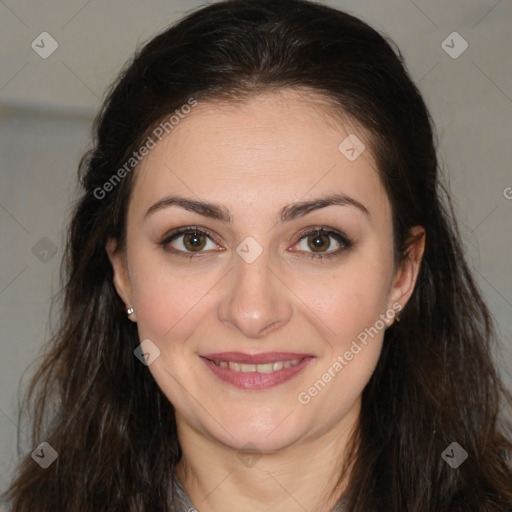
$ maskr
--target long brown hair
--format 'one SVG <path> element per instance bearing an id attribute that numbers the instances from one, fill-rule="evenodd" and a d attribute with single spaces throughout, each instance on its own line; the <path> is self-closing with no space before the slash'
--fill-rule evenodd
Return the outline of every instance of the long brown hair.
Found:
<path id="1" fill-rule="evenodd" d="M 94 147 L 81 160 L 79 175 L 81 191 L 71 220 L 65 258 L 61 322 L 28 389 L 24 410 L 33 412 L 32 448 L 46 440 L 59 454 L 47 470 L 36 465 L 28 452 L 21 460 L 16 478 L 6 494 L 14 512 L 99 512 L 167 511 L 167 489 L 181 455 L 172 407 L 147 370 L 132 354 L 139 341 L 136 328 L 128 319 L 112 284 L 112 269 L 104 248 L 110 236 L 123 243 L 128 202 L 137 169 L 125 166 L 162 120 L 190 101 L 237 100 L 262 91 L 291 87 L 314 91 L 331 100 L 334 110 L 355 120 L 371 134 L 372 149 L 392 206 L 396 259 L 406 256 L 411 226 L 420 225 L 426 229 L 426 247 L 415 290 L 399 322 L 386 331 L 380 362 L 363 393 L 359 428 L 352 442 L 353 463 L 349 486 L 354 511 L 481 512 L 512 511 L 511 426 L 500 415 L 510 397 L 502 385 L 492 360 L 496 339 L 492 319 L 467 266 L 447 193 L 440 182 L 432 122 L 422 97 L 408 75 L 401 56 L 384 37 L 358 19 L 343 12 L 303 0 L 225 0 L 200 9 L 151 40 L 128 65 L 110 91 L 95 125 Z M 469 454 L 467 460 L 454 470 L 440 455 L 455 441 Z M 104 185 L 123 167 L 122 179 Z"/>

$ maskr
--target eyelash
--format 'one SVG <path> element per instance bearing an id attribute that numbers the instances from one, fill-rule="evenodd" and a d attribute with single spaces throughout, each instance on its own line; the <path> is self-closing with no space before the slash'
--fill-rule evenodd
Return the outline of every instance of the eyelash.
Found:
<path id="1" fill-rule="evenodd" d="M 337 231 L 323 227 L 319 227 L 307 231 L 301 234 L 297 243 L 310 236 L 323 234 L 333 238 L 342 246 L 338 249 L 329 253 L 306 253 L 305 258 L 320 260 L 327 258 L 338 256 L 352 247 L 353 243 L 347 236 Z M 187 252 L 172 248 L 166 248 L 170 243 L 183 235 L 192 234 L 206 235 L 210 240 L 219 245 L 214 234 L 210 231 L 204 228 L 200 228 L 197 226 L 189 226 L 174 230 L 167 234 L 159 243 L 160 246 L 181 257 L 192 259 L 203 254 L 200 252 Z"/>

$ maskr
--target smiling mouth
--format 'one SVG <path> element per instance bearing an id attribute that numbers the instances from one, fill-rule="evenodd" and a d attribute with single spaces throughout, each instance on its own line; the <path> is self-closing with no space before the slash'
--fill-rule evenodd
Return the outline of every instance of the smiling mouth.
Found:
<path id="1" fill-rule="evenodd" d="M 293 379 L 308 367 L 315 357 L 309 354 L 299 353 L 270 352 L 257 354 L 251 354 L 236 352 L 222 352 L 224 353 L 207 354 L 200 356 L 201 359 L 215 376 L 222 381 L 244 390 L 263 390 L 277 386 Z"/>
<path id="2" fill-rule="evenodd" d="M 261 364 L 251 364 L 234 362 L 232 361 L 216 360 L 208 359 L 219 367 L 228 368 L 236 372 L 247 373 L 253 373 L 268 374 L 280 370 L 290 368 L 297 365 L 306 358 L 298 358 L 298 359 L 283 361 L 278 361 Z"/>

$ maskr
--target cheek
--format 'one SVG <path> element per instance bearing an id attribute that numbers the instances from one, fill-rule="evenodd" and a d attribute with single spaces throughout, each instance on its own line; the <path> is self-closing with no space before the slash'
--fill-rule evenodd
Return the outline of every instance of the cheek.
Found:
<path id="1" fill-rule="evenodd" d="M 208 298 L 215 289 L 215 283 L 220 276 L 206 273 L 180 272 L 179 267 L 171 265 L 167 259 L 157 252 L 158 250 L 134 250 L 130 261 L 131 269 L 131 281 L 138 326 L 141 337 L 163 341 L 167 339 L 182 339 L 187 336 L 186 327 L 191 325 L 208 302 Z"/>
<path id="2" fill-rule="evenodd" d="M 388 299 L 392 268 L 392 257 L 386 257 L 375 250 L 355 254 L 337 269 L 313 281 L 297 280 L 296 293 L 302 298 L 308 310 L 322 320 L 322 329 L 325 339 L 329 341 L 330 348 L 338 354 L 342 351 L 348 350 L 353 340 L 358 338 L 363 341 L 370 328 L 373 335 L 372 338 L 376 338 L 373 326 L 383 333 L 386 326 L 382 322 L 380 315 L 386 313 L 388 306 Z"/>
<path id="3" fill-rule="evenodd" d="M 325 348 L 321 353 L 322 357 L 316 366 L 311 378 L 305 383 L 296 396 L 297 401 L 313 416 L 321 413 L 325 424 L 335 424 L 351 410 L 359 398 L 375 369 L 381 353 L 383 337 L 388 324 L 383 320 L 381 315 L 391 314 L 387 307 L 389 275 L 389 265 L 375 262 L 369 264 L 362 259 L 325 279 L 324 293 L 309 291 L 308 306 L 322 321 L 319 345 Z"/>

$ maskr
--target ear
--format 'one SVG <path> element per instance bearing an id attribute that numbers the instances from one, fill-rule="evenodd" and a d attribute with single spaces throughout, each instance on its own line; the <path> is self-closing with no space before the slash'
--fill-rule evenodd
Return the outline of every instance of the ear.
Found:
<path id="1" fill-rule="evenodd" d="M 106 246 L 106 250 L 113 269 L 113 283 L 118 295 L 123 301 L 125 305 L 125 309 L 132 307 L 132 292 L 124 253 L 118 250 L 118 244 L 115 238 L 108 239 Z M 128 316 L 132 321 L 136 321 L 135 312 Z"/>
<path id="2" fill-rule="evenodd" d="M 401 306 L 400 310 L 404 308 L 411 296 L 415 286 L 424 252 L 426 235 L 425 230 L 422 226 L 415 226 L 410 229 L 410 239 L 405 258 L 401 263 L 395 274 L 389 297 L 390 302 L 388 306 L 390 307 L 398 302 Z"/>

